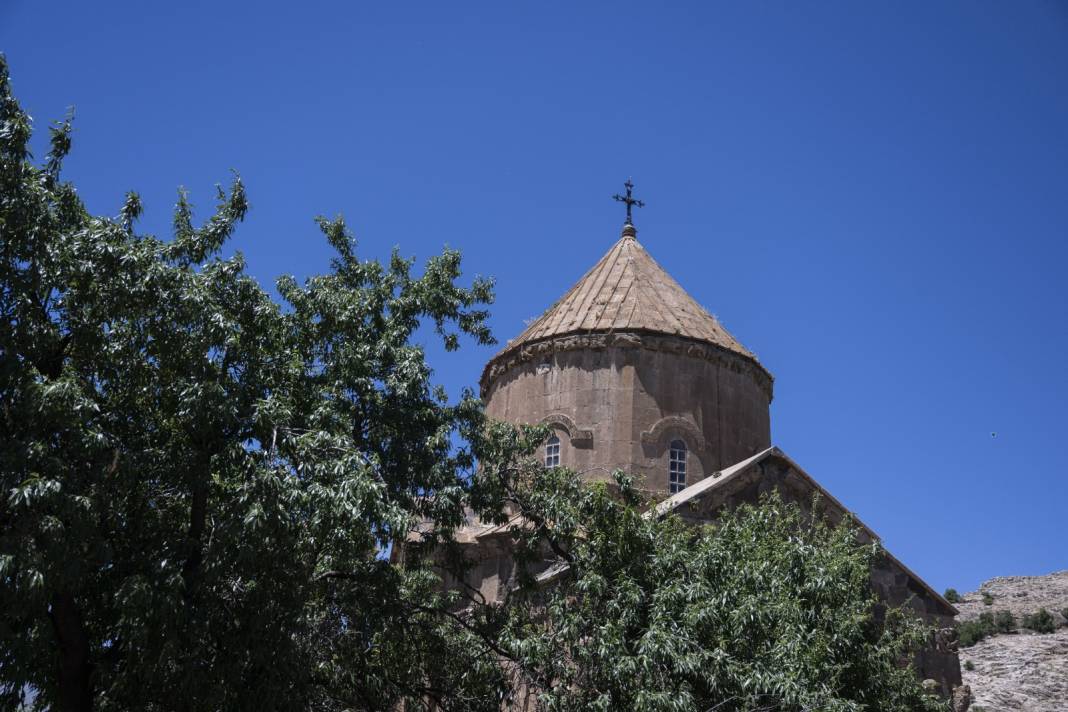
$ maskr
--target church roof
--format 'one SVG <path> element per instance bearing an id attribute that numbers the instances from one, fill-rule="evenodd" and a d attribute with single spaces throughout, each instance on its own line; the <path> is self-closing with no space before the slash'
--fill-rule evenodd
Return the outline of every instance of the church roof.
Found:
<path id="1" fill-rule="evenodd" d="M 813 490 L 817 491 L 823 499 L 840 512 L 849 514 L 854 524 L 871 540 L 881 544 L 881 540 L 876 533 L 849 510 L 817 481 L 779 448 L 772 446 L 736 464 L 717 472 L 687 487 L 643 513 L 643 517 L 663 517 L 680 511 L 705 496 L 728 487 L 731 482 L 764 461 L 775 458 L 784 462 Z M 959 611 L 920 577 L 905 565 L 884 547 L 882 551 L 886 558 L 919 586 L 949 615 L 956 615 Z M 551 583 L 570 568 L 566 561 L 551 567 L 537 576 L 537 581 L 543 585 Z"/>
<path id="2" fill-rule="evenodd" d="M 710 343 L 756 361 L 756 357 L 731 335 L 716 318 L 697 303 L 652 257 L 637 240 L 634 227 L 628 224 L 624 228 L 622 236 L 608 251 L 567 293 L 506 346 L 498 356 L 530 343 L 564 335 L 629 331 L 660 333 Z"/>

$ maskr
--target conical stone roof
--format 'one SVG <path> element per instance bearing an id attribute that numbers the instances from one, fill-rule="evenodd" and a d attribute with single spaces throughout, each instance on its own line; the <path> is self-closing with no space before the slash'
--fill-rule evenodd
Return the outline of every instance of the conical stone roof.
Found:
<path id="1" fill-rule="evenodd" d="M 758 364 L 756 357 L 739 342 L 708 312 L 697 303 L 649 254 L 636 239 L 636 231 L 632 225 L 626 225 L 620 238 L 596 264 L 558 301 L 507 345 L 490 363 L 528 344 L 566 335 L 595 333 L 638 332 L 671 335 L 711 344 L 743 356 Z"/>

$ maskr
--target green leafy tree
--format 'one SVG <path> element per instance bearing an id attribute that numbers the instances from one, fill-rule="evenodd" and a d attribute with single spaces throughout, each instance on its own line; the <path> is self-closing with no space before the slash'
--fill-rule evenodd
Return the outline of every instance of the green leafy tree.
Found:
<path id="1" fill-rule="evenodd" d="M 1026 615 L 1022 618 L 1021 625 L 1038 633 L 1053 633 L 1056 627 L 1054 618 L 1046 608 L 1040 608 L 1036 613 Z"/>
<path id="2" fill-rule="evenodd" d="M 520 675 L 545 710 L 784 710 L 945 710 L 944 702 L 925 695 L 914 670 L 900 662 L 930 641 L 930 630 L 906 613 L 881 607 L 870 587 L 870 569 L 881 554 L 878 546 L 858 544 L 858 531 L 847 521 L 836 527 L 773 495 L 723 514 L 714 526 L 695 527 L 674 516 L 652 516 L 626 476 L 617 472 L 614 484 L 583 485 L 566 469 L 532 469 L 505 487 L 532 526 L 517 527 L 516 534 L 528 551 L 546 550 L 542 536 L 563 553 L 521 605 L 514 605 L 502 635 Z"/>
<path id="3" fill-rule="evenodd" d="M 449 708 L 492 707 L 501 669 L 448 620 L 436 580 L 425 571 L 392 567 L 383 553 L 414 521 L 429 517 L 443 533 L 462 519 L 473 463 L 471 452 L 452 441 L 482 427 L 482 410 L 469 392 L 452 404 L 434 384 L 422 350 L 411 338 L 421 324 L 430 324 L 452 350 L 463 336 L 490 343 L 482 305 L 492 300 L 491 285 L 483 279 L 461 288 L 459 254 L 446 250 L 415 277 L 412 262 L 394 254 L 387 264 L 360 260 L 342 221 L 320 221 L 336 255 L 331 272 L 300 285 L 290 278 L 279 281 L 285 309 L 246 274 L 242 257 L 221 255 L 226 242 L 248 207 L 239 179 L 219 195 L 214 213 L 198 226 L 184 194 L 177 199 L 173 235 L 166 241 L 134 230 L 141 202 L 131 193 L 116 218 L 91 216 L 60 172 L 72 140 L 69 120 L 52 128 L 50 152 L 39 166 L 29 156 L 31 121 L 12 95 L 6 64 L 0 63 L 0 637 L 0 703 L 10 710 L 33 692 L 37 710 L 386 709 L 406 699 L 410 709 L 430 700 Z"/>
<path id="4" fill-rule="evenodd" d="M 434 383 L 415 331 L 429 325 L 451 350 L 464 338 L 490 343 L 485 321 L 492 286 L 482 279 L 461 287 L 459 254 L 447 250 L 413 275 L 414 263 L 395 254 L 386 264 L 361 259 L 342 221 L 319 221 L 336 255 L 329 272 L 301 284 L 282 278 L 279 304 L 246 274 L 242 259 L 222 252 L 248 207 L 240 180 L 220 192 L 214 212 L 199 225 L 181 193 L 168 240 L 137 232 L 140 200 L 130 193 L 115 218 L 90 215 L 60 171 L 72 141 L 69 121 L 53 126 L 49 154 L 37 165 L 28 152 L 32 124 L 11 93 L 6 65 L 0 62 L 0 706 L 58 710 L 497 710 L 530 692 L 545 710 L 932 709 L 911 671 L 898 664 L 925 634 L 912 620 L 877 607 L 867 583 L 875 548 L 858 546 L 849 527 L 832 528 L 775 499 L 728 516 L 714 530 L 689 528 L 673 517 L 649 518 L 625 476 L 613 487 L 584 485 L 566 470 L 540 468 L 526 460 L 545 431 L 488 425 L 471 392 L 451 403 Z M 436 566 L 452 548 L 452 532 L 471 512 L 512 529 L 520 567 L 519 586 L 500 607 L 443 588 Z M 411 539 L 433 554 L 390 561 L 389 547 Z M 548 583 L 535 579 L 553 561 Z"/>
<path id="5" fill-rule="evenodd" d="M 1016 621 L 1015 617 L 1011 611 L 1003 609 L 996 612 L 994 618 L 994 625 L 998 633 L 1011 633 L 1016 627 Z"/>
<path id="6" fill-rule="evenodd" d="M 960 647 L 970 647 L 990 636 L 996 632 L 996 626 L 993 618 L 988 612 L 980 615 L 978 619 L 963 621 L 957 624 L 957 629 Z"/>

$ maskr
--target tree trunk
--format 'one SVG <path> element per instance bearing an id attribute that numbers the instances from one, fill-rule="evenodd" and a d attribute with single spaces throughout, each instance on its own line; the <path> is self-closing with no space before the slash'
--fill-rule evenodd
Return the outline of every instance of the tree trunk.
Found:
<path id="1" fill-rule="evenodd" d="M 57 708 L 62 712 L 91 712 L 93 705 L 91 682 L 92 665 L 89 658 L 90 648 L 81 613 L 71 593 L 64 591 L 55 595 L 52 602 L 50 615 L 58 643 L 59 650 L 58 661 L 58 689 Z"/>
<path id="2" fill-rule="evenodd" d="M 182 573 L 184 584 L 184 597 L 192 604 L 198 587 L 203 556 L 203 545 L 202 540 L 206 526 L 209 482 L 211 474 L 211 455 L 206 453 L 199 456 L 195 482 L 192 487 L 189 525 L 187 531 L 187 551 Z"/>

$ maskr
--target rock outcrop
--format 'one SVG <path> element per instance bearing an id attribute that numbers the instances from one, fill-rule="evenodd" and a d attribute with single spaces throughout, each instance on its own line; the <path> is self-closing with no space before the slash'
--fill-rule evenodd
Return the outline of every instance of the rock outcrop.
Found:
<path id="1" fill-rule="evenodd" d="M 964 683 L 970 686 L 973 699 L 971 712 L 996 712 L 1018 710 L 1029 712 L 1065 712 L 1068 708 L 1068 621 L 1061 612 L 1068 609 L 1068 570 L 1044 576 L 1019 576 L 994 578 L 984 583 L 978 591 L 964 595 L 957 605 L 962 621 L 975 620 L 984 612 L 995 613 L 1001 610 L 1012 611 L 1019 627 L 1021 619 L 1043 608 L 1050 612 L 1058 629 L 1052 633 L 1040 634 L 1018 627 L 1013 633 L 998 633 L 970 647 L 961 647 L 960 655 Z"/>

